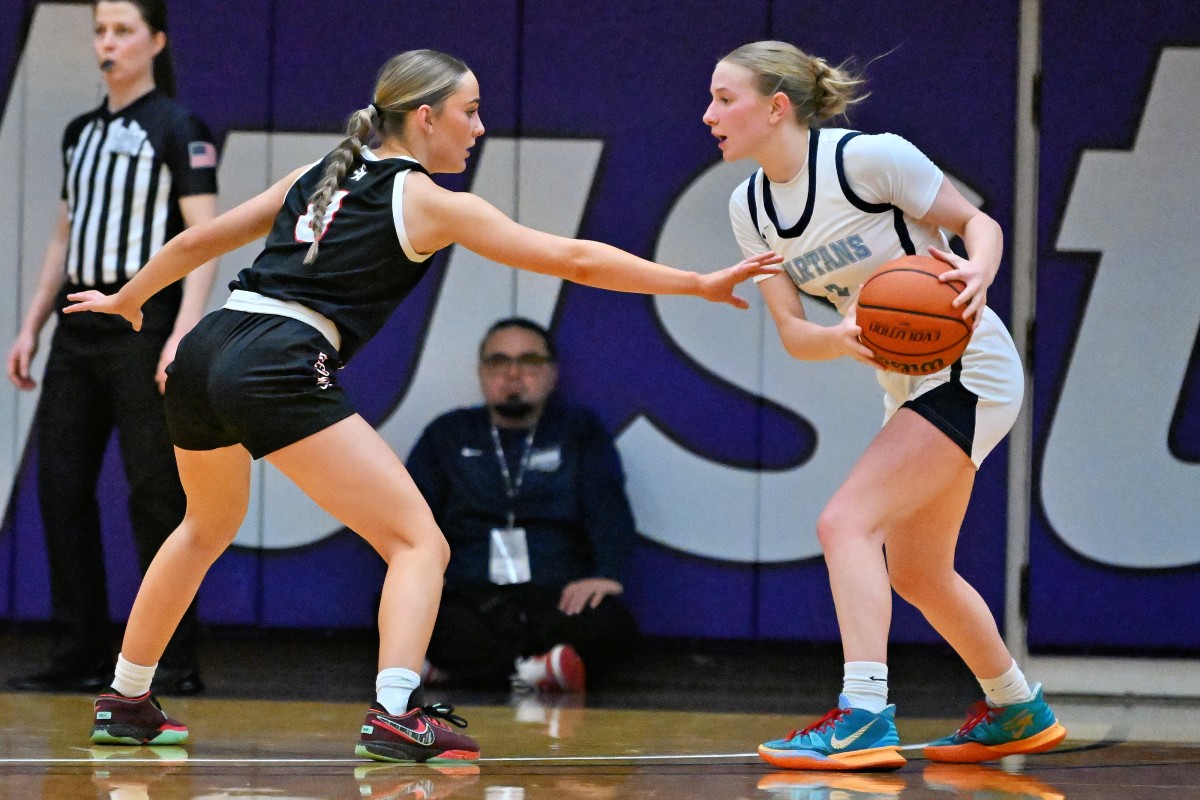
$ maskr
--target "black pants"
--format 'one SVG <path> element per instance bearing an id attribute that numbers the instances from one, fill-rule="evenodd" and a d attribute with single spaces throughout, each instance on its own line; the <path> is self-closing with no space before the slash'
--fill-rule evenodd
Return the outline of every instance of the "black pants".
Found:
<path id="1" fill-rule="evenodd" d="M 55 332 L 44 376 L 35 427 L 38 445 L 38 491 L 48 553 L 53 617 L 58 629 L 53 654 L 57 666 L 85 669 L 112 666 L 113 654 L 101 536 L 99 504 L 108 501 L 96 495 L 105 449 L 115 427 L 129 490 L 129 510 L 140 573 L 144 574 L 157 550 L 183 518 L 185 500 L 154 374 L 166 335 L 149 332 L 105 334 L 82 333 L 60 326 Z M 163 668 L 195 667 L 197 620 L 193 601 L 161 661 Z"/>
<path id="2" fill-rule="evenodd" d="M 620 596 L 609 595 L 594 609 L 588 608 L 576 615 L 568 616 L 557 610 L 562 588 L 520 584 L 503 586 L 445 587 L 428 654 L 428 661 L 447 673 L 455 683 L 482 685 L 507 684 L 517 657 L 543 653 L 559 643 L 571 644 L 584 659 L 590 684 L 609 670 L 635 647 L 639 635 L 635 621 Z"/>

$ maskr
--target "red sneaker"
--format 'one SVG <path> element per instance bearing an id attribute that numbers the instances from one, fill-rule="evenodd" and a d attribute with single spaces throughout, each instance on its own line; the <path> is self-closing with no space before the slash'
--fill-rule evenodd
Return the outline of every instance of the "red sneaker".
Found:
<path id="1" fill-rule="evenodd" d="M 453 713 L 453 707 L 438 703 L 418 705 L 424 701 L 419 688 L 410 701 L 410 710 L 402 715 L 391 715 L 378 704 L 371 705 L 360 733 L 360 740 L 355 750 L 356 755 L 379 761 L 398 762 L 453 762 L 474 761 L 480 757 L 480 747 L 474 739 L 452 729 L 448 723 L 465 729 L 467 720 Z"/>
<path id="2" fill-rule="evenodd" d="M 545 653 L 539 655 L 517 659 L 515 663 L 516 673 L 511 677 L 513 688 L 520 690 L 531 691 L 579 693 L 586 689 L 586 674 L 584 661 L 570 644 L 558 644 Z"/>
<path id="3" fill-rule="evenodd" d="M 95 744 L 140 745 L 175 745 L 185 743 L 188 737 L 188 730 L 185 725 L 167 716 L 154 696 L 149 692 L 134 698 L 126 697 L 110 688 L 94 701 L 94 723 L 90 741 Z"/>

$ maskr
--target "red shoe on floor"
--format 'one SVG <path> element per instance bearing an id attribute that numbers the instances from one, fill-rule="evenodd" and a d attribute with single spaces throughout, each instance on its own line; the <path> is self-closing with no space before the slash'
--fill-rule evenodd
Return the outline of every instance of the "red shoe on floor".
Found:
<path id="1" fill-rule="evenodd" d="M 530 691 L 578 693 L 584 691 L 586 686 L 586 674 L 584 661 L 570 644 L 558 644 L 545 653 L 539 655 L 517 659 L 515 663 L 516 673 L 511 677 L 513 689 Z"/>
<path id="2" fill-rule="evenodd" d="M 426 704 L 422 690 L 418 688 L 412 694 L 407 713 L 400 715 L 391 715 L 377 703 L 372 705 L 361 728 L 359 743 L 355 750 L 356 755 L 378 761 L 409 763 L 459 763 L 476 761 L 480 755 L 480 746 L 474 739 L 453 729 L 451 725 L 461 728 L 467 727 L 466 720 L 453 713 L 453 707 L 440 703 Z"/>
<path id="3" fill-rule="evenodd" d="M 94 700 L 94 723 L 90 739 L 93 744 L 112 745 L 176 745 L 185 743 L 188 738 L 188 730 L 184 724 L 171 718 L 165 713 L 155 697 L 149 692 L 134 698 L 126 697 L 110 688 Z"/>

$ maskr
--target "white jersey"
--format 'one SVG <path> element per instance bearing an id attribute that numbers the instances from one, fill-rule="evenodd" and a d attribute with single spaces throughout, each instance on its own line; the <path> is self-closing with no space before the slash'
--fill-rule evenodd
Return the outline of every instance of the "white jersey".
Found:
<path id="1" fill-rule="evenodd" d="M 857 288 L 883 263 L 906 254 L 927 253 L 928 247 L 948 248 L 940 229 L 918 223 L 932 204 L 944 177 L 940 169 L 906 140 L 893 134 L 867 135 L 841 129 L 815 129 L 810 131 L 808 160 L 795 177 L 783 184 L 770 183 L 760 169 L 738 187 L 731 196 L 730 213 L 735 235 L 746 256 L 770 250 L 784 257 L 782 266 L 802 292 L 830 300 L 843 314 Z"/>
<path id="2" fill-rule="evenodd" d="M 940 228 L 920 222 L 930 208 L 944 180 L 943 172 L 913 145 L 895 134 L 867 135 L 843 129 L 811 129 L 807 161 L 794 178 L 783 184 L 769 182 L 761 168 L 735 189 L 730 200 L 730 217 L 735 236 L 746 257 L 770 250 L 783 257 L 782 267 L 801 292 L 828 300 L 844 315 L 858 290 L 881 264 L 907 254 L 928 254 L 928 248 L 950 249 Z M 879 371 L 876 376 L 885 390 L 885 422 L 901 405 L 910 404 L 960 444 L 977 466 L 1010 428 L 1019 409 L 1023 391 L 1023 373 L 1011 338 L 996 314 L 988 307 L 961 360 L 932 375 L 915 376 Z M 944 390 L 932 394 L 923 405 L 917 399 L 947 383 L 967 391 L 951 401 L 961 408 L 925 407 L 946 402 Z M 959 424 L 944 423 L 951 416 L 960 417 Z"/>

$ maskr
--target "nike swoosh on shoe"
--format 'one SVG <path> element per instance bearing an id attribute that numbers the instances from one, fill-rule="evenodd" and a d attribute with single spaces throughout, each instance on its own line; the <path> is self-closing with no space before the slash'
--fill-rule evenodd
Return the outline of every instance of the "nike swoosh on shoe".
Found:
<path id="1" fill-rule="evenodd" d="M 831 737 L 830 744 L 833 749 L 839 750 L 844 749 L 852 744 L 868 730 L 874 722 L 874 719 L 856 731 L 845 738 L 841 739 L 835 735 Z"/>

